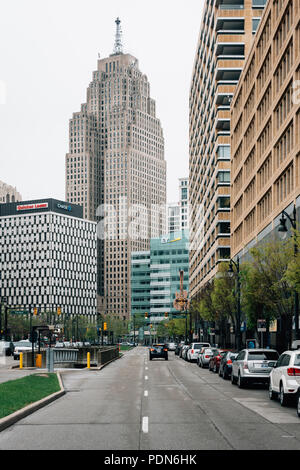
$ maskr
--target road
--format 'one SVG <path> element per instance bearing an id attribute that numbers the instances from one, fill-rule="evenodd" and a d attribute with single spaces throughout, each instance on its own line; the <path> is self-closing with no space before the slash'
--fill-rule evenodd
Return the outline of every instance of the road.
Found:
<path id="1" fill-rule="evenodd" d="M 63 381 L 67 392 L 65 396 L 33 414 L 0 433 L 0 449 L 43 449 L 58 450 L 62 449 L 139 450 L 273 450 L 300 450 L 300 422 L 294 407 L 282 408 L 278 402 L 271 402 L 268 397 L 268 391 L 260 386 L 247 389 L 240 389 L 205 369 L 201 369 L 178 358 L 173 353 L 169 353 L 169 361 L 160 360 L 148 361 L 148 349 L 140 347 L 125 353 L 123 357 L 100 371 L 84 370 L 63 372 Z"/>

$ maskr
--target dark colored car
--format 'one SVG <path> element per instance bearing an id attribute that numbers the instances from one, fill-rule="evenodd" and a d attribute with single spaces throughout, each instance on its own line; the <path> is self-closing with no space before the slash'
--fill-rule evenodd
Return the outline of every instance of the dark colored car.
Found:
<path id="1" fill-rule="evenodd" d="M 236 358 L 239 352 L 229 351 L 224 355 L 223 355 L 220 361 L 219 370 L 219 376 L 224 378 L 222 379 L 226 379 L 230 378 L 232 370 L 232 364 Z"/>
<path id="2" fill-rule="evenodd" d="M 213 373 L 218 373 L 220 365 L 221 358 L 228 352 L 232 350 L 224 349 L 219 349 L 218 351 L 214 351 L 213 355 L 210 360 L 209 363 L 209 370 L 215 372 Z"/>
<path id="3" fill-rule="evenodd" d="M 6 356 L 12 356 L 14 352 L 14 345 L 11 341 L 7 341 L 1 340 L 0 343 L 0 354 L 2 354 Z"/>
<path id="4" fill-rule="evenodd" d="M 167 360 L 168 360 L 168 349 L 166 345 L 164 344 L 155 344 L 150 347 L 149 354 L 150 362 L 152 359 L 161 358 Z"/>

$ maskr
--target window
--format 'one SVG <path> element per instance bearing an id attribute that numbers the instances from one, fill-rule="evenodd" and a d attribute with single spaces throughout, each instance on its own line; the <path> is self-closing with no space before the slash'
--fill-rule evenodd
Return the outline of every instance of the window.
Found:
<path id="1" fill-rule="evenodd" d="M 218 174 L 218 182 L 221 183 L 230 183 L 230 172 L 228 171 L 220 171 Z"/>

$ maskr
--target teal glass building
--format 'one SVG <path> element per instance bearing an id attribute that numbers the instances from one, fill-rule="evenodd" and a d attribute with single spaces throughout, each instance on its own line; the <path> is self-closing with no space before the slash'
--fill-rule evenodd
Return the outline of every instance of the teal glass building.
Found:
<path id="1" fill-rule="evenodd" d="M 132 253 L 131 264 L 131 313 L 142 315 L 146 312 L 148 312 L 151 323 L 158 323 L 165 320 L 165 314 L 167 311 L 169 318 L 173 318 L 181 314 L 173 306 L 175 295 L 180 289 L 180 270 L 184 270 L 184 290 L 188 291 L 189 281 L 189 234 L 187 229 L 150 240 L 150 252 L 138 252 Z"/>

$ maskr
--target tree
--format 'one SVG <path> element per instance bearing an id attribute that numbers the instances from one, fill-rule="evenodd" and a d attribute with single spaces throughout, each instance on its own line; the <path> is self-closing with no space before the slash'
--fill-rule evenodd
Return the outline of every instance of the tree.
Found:
<path id="1" fill-rule="evenodd" d="M 291 337 L 293 306 L 293 291 L 291 285 L 287 279 L 287 268 L 292 265 L 293 257 L 293 250 L 292 241 L 288 240 L 285 244 L 277 240 L 271 240 L 251 249 L 250 254 L 251 258 L 248 262 L 243 264 L 242 285 L 242 303 L 247 315 L 247 321 L 250 326 L 255 327 L 258 319 L 263 317 L 269 322 L 278 318 L 280 319 L 281 333 L 280 343 L 282 348 L 288 347 L 291 342 Z"/>

